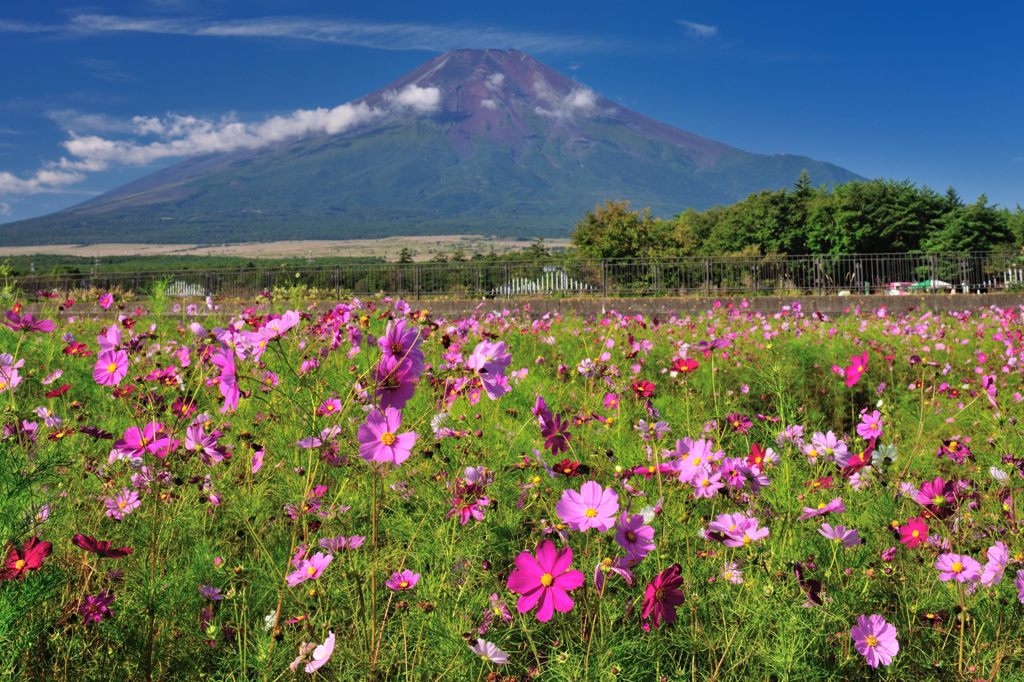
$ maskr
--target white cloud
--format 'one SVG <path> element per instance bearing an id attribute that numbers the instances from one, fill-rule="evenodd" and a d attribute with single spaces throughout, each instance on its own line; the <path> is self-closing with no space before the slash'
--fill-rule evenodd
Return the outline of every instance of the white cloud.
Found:
<path id="1" fill-rule="evenodd" d="M 392 91 L 385 93 L 384 100 L 393 106 L 407 107 L 419 112 L 427 112 L 436 110 L 440 102 L 440 90 L 436 87 L 421 87 L 414 84 L 410 84 L 398 92 Z"/>
<path id="2" fill-rule="evenodd" d="M 490 75 L 486 80 L 486 86 L 492 90 L 497 90 L 501 88 L 505 79 L 504 73 L 497 72 Z"/>
<path id="3" fill-rule="evenodd" d="M 364 102 L 347 103 L 328 109 L 299 110 L 253 123 L 242 122 L 229 115 L 216 120 L 173 114 L 162 117 L 135 116 L 127 125 L 133 137 L 111 138 L 95 134 L 82 135 L 68 129 L 69 138 L 62 144 L 68 155 L 46 165 L 27 178 L 20 178 L 9 172 L 0 172 L 0 195 L 34 194 L 58 189 L 85 180 L 86 173 L 102 171 L 115 166 L 138 166 L 169 159 L 260 148 L 290 139 L 317 134 L 339 134 L 362 124 L 394 115 L 409 113 L 428 113 L 439 108 L 441 96 L 439 88 L 410 84 L 400 90 L 386 92 L 380 106 L 371 106 Z"/>
<path id="4" fill-rule="evenodd" d="M 597 112 L 597 96 L 593 90 L 582 86 L 575 89 L 564 96 L 560 95 L 544 80 L 540 79 L 534 83 L 534 90 L 538 97 L 545 102 L 546 106 L 535 106 L 535 114 L 558 119 L 566 119 L 578 114 L 587 115 Z"/>
<path id="5" fill-rule="evenodd" d="M 488 98 L 481 100 L 481 104 L 484 108 L 493 110 L 497 109 L 497 102 L 493 99 Z"/>
<path id="6" fill-rule="evenodd" d="M 703 39 L 711 38 L 719 34 L 719 30 L 717 26 L 695 22 L 684 20 L 676 20 L 677 24 L 685 28 L 690 35 L 696 38 Z"/>
<path id="7" fill-rule="evenodd" d="M 441 25 L 410 23 L 376 23 L 341 20 L 288 17 L 261 17 L 224 21 L 191 18 L 127 17 L 113 15 L 79 14 L 64 26 L 51 26 L 49 30 L 76 35 L 111 33 L 144 33 L 209 37 L 276 38 L 360 46 L 378 49 L 444 51 L 463 48 L 515 48 L 529 52 L 588 52 L 616 47 L 616 43 L 584 36 L 562 35 L 514 31 L 487 26 Z"/>
<path id="8" fill-rule="evenodd" d="M 0 202 L 0 216 L 9 216 L 12 210 L 10 205 L 4 202 Z"/>

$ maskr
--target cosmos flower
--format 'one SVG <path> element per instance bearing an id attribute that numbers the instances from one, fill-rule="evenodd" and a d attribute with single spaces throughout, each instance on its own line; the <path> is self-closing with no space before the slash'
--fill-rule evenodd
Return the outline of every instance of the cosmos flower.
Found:
<path id="1" fill-rule="evenodd" d="M 302 559 L 298 561 L 296 570 L 286 576 L 286 581 L 288 585 L 293 587 L 309 580 L 314 580 L 318 579 L 333 560 L 333 555 L 317 552 L 308 559 Z"/>
<path id="2" fill-rule="evenodd" d="M 402 415 L 400 411 L 392 407 L 386 407 L 383 413 L 378 410 L 372 410 L 367 414 L 366 421 L 359 426 L 357 434 L 360 445 L 359 452 L 360 456 L 367 461 L 386 462 L 398 466 L 409 457 L 417 439 L 416 433 L 412 432 L 398 433 L 401 423 Z"/>
<path id="3" fill-rule="evenodd" d="M 798 518 L 798 520 L 804 520 L 815 517 L 823 516 L 832 513 L 843 513 L 846 511 L 845 506 L 841 497 L 837 497 L 827 503 L 822 502 L 815 507 L 804 507 L 803 512 Z"/>
<path id="4" fill-rule="evenodd" d="M 123 520 L 125 516 L 141 506 L 141 502 L 137 491 L 125 487 L 122 491 L 113 498 L 108 498 L 103 501 L 106 508 L 105 515 L 119 521 Z"/>
<path id="5" fill-rule="evenodd" d="M 407 569 L 402 571 L 393 573 L 385 583 L 388 588 L 394 591 L 404 591 L 413 589 L 421 578 L 420 574 L 411 571 Z"/>
<path id="6" fill-rule="evenodd" d="M 582 586 L 584 581 L 584 573 L 571 569 L 573 554 L 571 548 L 565 547 L 559 552 L 551 541 L 545 540 L 538 545 L 535 556 L 527 552 L 521 552 L 515 559 L 516 568 L 509 576 L 507 586 L 514 593 L 521 595 L 517 602 L 517 608 L 520 613 L 526 613 L 539 606 L 536 616 L 540 622 L 548 622 L 556 611 L 566 613 L 572 610 L 574 603 L 568 592 Z"/>
<path id="7" fill-rule="evenodd" d="M 856 624 L 850 630 L 851 637 L 858 652 L 864 656 L 867 664 L 873 668 L 877 668 L 880 664 L 888 666 L 899 651 L 899 646 L 896 629 L 880 615 L 872 614 L 859 616 Z"/>
<path id="8" fill-rule="evenodd" d="M 901 538 L 899 540 L 909 548 L 913 549 L 925 542 L 928 534 L 928 527 L 922 518 L 914 517 L 909 519 L 907 523 L 899 528 Z"/>
<path id="9" fill-rule="evenodd" d="M 105 310 L 109 309 L 114 302 L 114 298 L 112 294 L 107 292 L 100 295 L 97 300 L 97 304 L 103 309 Z"/>
<path id="10" fill-rule="evenodd" d="M 556 505 L 556 511 L 561 519 L 567 523 L 572 530 L 585 531 L 594 528 L 603 533 L 615 524 L 615 516 L 619 508 L 617 493 L 611 487 L 605 488 L 593 481 L 588 481 L 583 484 L 578 492 L 570 489 L 563 492 L 562 497 Z"/>
<path id="11" fill-rule="evenodd" d="M 656 629 L 660 627 L 662 623 L 671 624 L 676 620 L 676 607 L 684 602 L 685 598 L 680 588 L 683 583 L 680 564 L 673 564 L 659 573 L 652 582 L 647 585 L 642 605 L 641 618 L 644 622 L 642 626 L 644 630 L 649 630 L 652 625 Z M 652 623 L 645 622 L 649 619 L 653 619 Z"/>
<path id="12" fill-rule="evenodd" d="M 654 528 L 645 524 L 644 516 L 640 514 L 629 515 L 623 511 L 616 526 L 615 541 L 626 551 L 629 556 L 638 560 L 644 558 L 649 552 L 654 550 L 656 546 L 653 540 L 655 532 Z"/>
<path id="13" fill-rule="evenodd" d="M 133 547 L 112 547 L 112 542 L 96 540 L 95 538 L 78 533 L 74 535 L 71 541 L 77 546 L 102 558 L 120 558 L 130 555 L 133 551 Z"/>
<path id="14" fill-rule="evenodd" d="M 883 435 L 883 427 L 881 414 L 877 409 L 872 412 L 863 414 L 861 423 L 857 427 L 857 433 L 866 440 L 877 439 Z"/>
<path id="15" fill-rule="evenodd" d="M 857 384 L 866 370 L 868 359 L 868 352 L 866 351 L 860 355 L 855 355 L 850 358 L 850 364 L 843 371 L 846 386 L 851 387 Z"/>
<path id="16" fill-rule="evenodd" d="M 999 583 L 1002 579 L 1010 558 L 1009 551 L 1005 543 L 998 541 L 992 546 L 988 548 L 987 553 L 988 560 L 985 565 L 980 580 L 981 584 L 987 587 L 991 587 Z"/>
<path id="17" fill-rule="evenodd" d="M 494 643 L 478 638 L 475 645 L 468 645 L 471 651 L 483 660 L 491 662 L 500 665 L 507 663 L 508 659 L 508 654 L 502 650 Z"/>
<path id="18" fill-rule="evenodd" d="M 853 529 L 848 529 L 844 526 L 840 525 L 834 527 L 826 522 L 820 527 L 819 532 L 825 538 L 841 543 L 846 547 L 852 547 L 860 544 L 864 541 L 859 535 L 857 531 Z"/>
<path id="19" fill-rule="evenodd" d="M 38 537 L 32 537 L 24 542 L 20 550 L 14 547 L 10 548 L 0 572 L 0 581 L 22 579 L 28 571 L 39 569 L 52 550 L 52 543 L 40 541 Z"/>
<path id="20" fill-rule="evenodd" d="M 78 608 L 79 613 L 84 623 L 98 623 L 108 618 L 113 616 L 113 611 L 109 607 L 114 599 L 114 595 L 109 591 L 105 590 L 95 595 L 88 595 L 84 597 Z"/>
<path id="21" fill-rule="evenodd" d="M 961 583 L 978 580 L 981 576 L 981 566 L 979 562 L 967 555 L 960 555 L 952 553 L 944 553 L 939 556 L 934 565 L 940 573 L 940 580 L 946 582 L 952 580 Z"/>
<path id="22" fill-rule="evenodd" d="M 300 644 L 299 655 L 289 666 L 293 672 L 297 672 L 299 667 L 304 665 L 304 672 L 309 673 L 314 673 L 326 664 L 332 656 L 335 646 L 335 634 L 330 630 L 325 640 L 321 645 L 305 643 Z"/>

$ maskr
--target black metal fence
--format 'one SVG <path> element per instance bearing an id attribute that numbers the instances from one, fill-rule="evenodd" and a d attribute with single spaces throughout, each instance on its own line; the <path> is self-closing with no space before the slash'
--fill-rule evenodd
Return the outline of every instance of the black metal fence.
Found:
<path id="1" fill-rule="evenodd" d="M 1018 252 L 978 252 L 949 254 L 870 254 L 652 259 L 565 259 L 374 264 L 275 268 L 251 267 L 213 270 L 37 275 L 16 278 L 14 282 L 27 296 L 46 291 L 68 296 L 81 291 L 118 291 L 186 298 L 247 298 L 263 290 L 315 290 L 320 296 L 367 296 L 384 294 L 413 298 L 457 297 L 461 298 L 584 297 L 776 295 L 873 294 L 892 292 L 991 291 L 1024 289 L 1024 257 Z"/>

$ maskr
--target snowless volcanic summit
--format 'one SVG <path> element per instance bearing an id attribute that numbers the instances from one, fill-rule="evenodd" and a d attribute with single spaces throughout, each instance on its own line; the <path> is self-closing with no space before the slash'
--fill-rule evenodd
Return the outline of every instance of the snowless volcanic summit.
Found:
<path id="1" fill-rule="evenodd" d="M 335 239 L 370 236 L 478 233 L 506 236 L 564 236 L 588 210 L 607 199 L 627 199 L 636 207 L 650 206 L 656 215 L 669 216 L 682 210 L 733 202 L 755 191 L 789 186 L 805 168 L 815 183 L 836 184 L 859 177 L 832 164 L 792 155 L 758 155 L 655 121 L 607 99 L 522 52 L 511 50 L 457 50 L 438 56 L 397 81 L 361 99 L 330 111 L 318 130 L 220 154 L 190 158 L 57 214 L 0 226 L 0 241 L 10 244 L 117 242 L 218 242 L 294 239 Z"/>

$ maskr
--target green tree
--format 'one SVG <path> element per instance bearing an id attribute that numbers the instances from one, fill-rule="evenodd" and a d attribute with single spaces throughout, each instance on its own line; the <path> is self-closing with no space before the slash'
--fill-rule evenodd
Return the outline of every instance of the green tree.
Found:
<path id="1" fill-rule="evenodd" d="M 583 256 L 598 258 L 619 258 L 643 256 L 658 250 L 654 238 L 656 220 L 650 215 L 650 210 L 636 211 L 630 210 L 628 201 L 615 201 L 609 200 L 603 205 L 598 205 L 577 223 L 571 237 L 573 243 Z"/>
<path id="2" fill-rule="evenodd" d="M 974 204 L 963 206 L 947 214 L 942 221 L 941 227 L 929 236 L 924 245 L 925 250 L 929 252 L 941 252 L 960 253 L 974 251 L 988 251 L 1013 243 L 1013 235 L 1008 224 L 1007 213 L 989 205 L 987 198 L 983 193 Z"/>
<path id="3" fill-rule="evenodd" d="M 404 247 L 400 250 L 398 262 L 403 264 L 412 263 L 415 253 L 408 248 Z"/>

